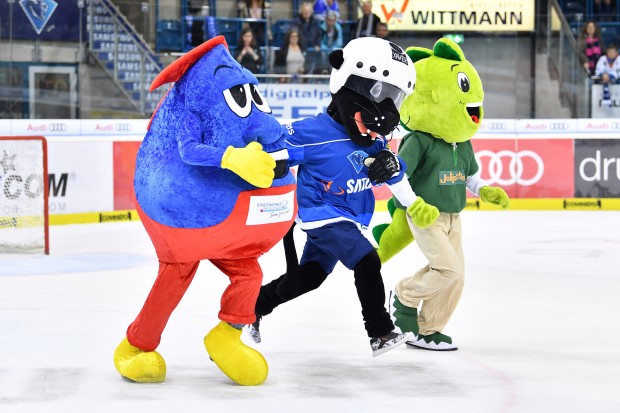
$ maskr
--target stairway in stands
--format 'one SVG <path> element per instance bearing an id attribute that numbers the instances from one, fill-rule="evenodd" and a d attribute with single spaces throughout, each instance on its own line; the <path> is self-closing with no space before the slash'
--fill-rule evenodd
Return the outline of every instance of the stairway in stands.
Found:
<path id="1" fill-rule="evenodd" d="M 108 0 L 91 0 L 89 7 L 89 56 L 99 64 L 140 114 L 147 117 L 154 111 L 165 92 L 165 87 L 149 93 L 149 88 L 152 81 L 163 68 L 162 64 L 155 53 L 114 4 Z"/>

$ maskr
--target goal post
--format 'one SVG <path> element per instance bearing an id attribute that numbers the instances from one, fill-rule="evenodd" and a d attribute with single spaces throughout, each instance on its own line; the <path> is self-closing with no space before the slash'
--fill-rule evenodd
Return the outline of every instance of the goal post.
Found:
<path id="1" fill-rule="evenodd" d="M 47 162 L 47 140 L 41 136 L 0 136 L 0 253 L 38 253 L 49 254 L 49 214 L 48 207 L 49 185 Z"/>

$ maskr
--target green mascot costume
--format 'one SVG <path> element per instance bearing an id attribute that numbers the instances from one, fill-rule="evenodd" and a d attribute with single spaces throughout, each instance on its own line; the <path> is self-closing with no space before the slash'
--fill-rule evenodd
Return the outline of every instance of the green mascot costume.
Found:
<path id="1" fill-rule="evenodd" d="M 407 342 L 407 346 L 432 350 L 457 350 L 457 346 L 450 337 L 441 333 L 460 300 L 464 279 L 464 261 L 462 245 L 460 213 L 466 205 L 466 188 L 486 202 L 508 208 L 509 198 L 503 189 L 489 186 L 480 176 L 479 169 L 470 140 L 477 131 L 483 116 L 482 104 L 484 95 L 481 79 L 472 64 L 466 60 L 461 48 L 450 39 L 442 38 L 436 42 L 433 50 L 411 46 L 406 51 L 414 63 L 417 74 L 417 83 L 414 91 L 403 103 L 401 110 L 401 124 L 409 132 L 400 143 L 398 154 L 406 163 L 408 182 L 415 194 L 410 205 L 403 205 L 393 198 L 388 203 L 393 222 L 373 228 L 373 234 L 379 245 L 378 253 L 384 263 L 415 239 L 429 263 L 414 274 L 399 281 L 390 296 L 390 311 L 395 319 L 395 325 L 414 334 L 414 338 Z"/>

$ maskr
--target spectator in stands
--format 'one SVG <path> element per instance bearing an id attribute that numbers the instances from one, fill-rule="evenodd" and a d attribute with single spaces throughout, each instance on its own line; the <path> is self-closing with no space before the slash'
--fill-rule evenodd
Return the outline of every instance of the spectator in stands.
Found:
<path id="1" fill-rule="evenodd" d="M 604 48 L 603 38 L 601 34 L 599 26 L 593 21 L 587 21 L 581 29 L 578 40 L 578 50 L 580 62 L 588 74 L 588 76 L 594 76 L 596 65 L 603 52 Z"/>
<path id="2" fill-rule="evenodd" d="M 302 47 L 311 50 L 320 51 L 321 32 L 319 26 L 319 21 L 314 16 L 312 3 L 308 2 L 303 2 L 301 6 L 298 18 L 293 21 L 293 25 L 297 27 L 302 36 Z"/>
<path id="3" fill-rule="evenodd" d="M 333 11 L 336 15 L 336 19 L 340 19 L 340 12 L 338 2 L 337 0 L 316 0 L 314 4 L 314 17 L 318 20 L 322 21 L 326 19 L 327 13 L 329 11 Z"/>
<path id="4" fill-rule="evenodd" d="M 292 75 L 291 80 L 296 83 L 297 76 L 304 73 L 305 55 L 303 47 L 303 40 L 301 34 L 296 26 L 292 26 L 290 30 L 286 33 L 283 45 L 275 54 L 274 71 L 281 74 L 284 73 Z M 288 78 L 282 77 L 280 80 L 281 84 L 287 82 Z"/>
<path id="5" fill-rule="evenodd" d="M 387 23 L 382 22 L 378 22 L 376 26 L 376 37 L 381 38 L 385 40 L 390 41 L 389 36 L 389 32 Z"/>
<path id="6" fill-rule="evenodd" d="M 343 47 L 343 37 L 342 28 L 338 21 L 338 14 L 331 10 L 329 10 L 324 21 L 321 21 L 319 25 L 321 30 L 322 37 L 321 38 L 321 62 L 316 71 L 322 74 L 326 74 L 330 72 L 330 67 L 327 56 L 332 51 Z"/>
<path id="7" fill-rule="evenodd" d="M 244 67 L 255 74 L 262 72 L 261 65 L 263 60 L 261 52 L 256 43 L 252 29 L 248 27 L 243 29 L 235 52 L 235 59 Z"/>
<path id="8" fill-rule="evenodd" d="M 364 1 L 361 7 L 363 16 L 357 20 L 355 28 L 351 36 L 352 39 L 355 38 L 376 36 L 376 29 L 377 25 L 381 20 L 376 14 L 372 13 L 372 1 Z"/>
<path id="9" fill-rule="evenodd" d="M 265 0 L 242 0 L 237 3 L 238 11 L 238 18 L 261 19 L 267 19 L 267 24 L 260 22 L 252 22 L 247 24 L 253 30 L 257 44 L 260 45 L 265 45 L 265 37 L 267 34 L 267 39 L 271 40 L 270 24 L 269 21 L 270 17 L 271 3 Z"/>
<path id="10" fill-rule="evenodd" d="M 186 23 L 189 25 L 188 42 L 192 47 L 198 46 L 205 41 L 205 19 L 207 10 L 205 6 L 204 0 L 188 0 L 188 7 L 189 15 L 186 16 Z"/>
<path id="11" fill-rule="evenodd" d="M 305 66 L 308 73 L 316 73 L 320 66 L 321 58 L 321 31 L 318 20 L 313 17 L 313 4 L 310 2 L 303 2 L 300 8 L 299 18 L 292 23 L 298 30 L 301 35 L 300 40 L 301 47 L 305 52 Z"/>
<path id="12" fill-rule="evenodd" d="M 321 36 L 321 40 L 320 47 L 322 51 L 328 54 L 332 51 L 343 47 L 343 39 L 342 28 L 340 24 L 337 20 L 339 15 L 335 12 L 330 10 L 327 14 L 325 20 L 320 22 Z"/>
<path id="13" fill-rule="evenodd" d="M 594 15 L 596 20 L 601 21 L 613 21 L 613 12 L 614 14 L 612 0 L 594 0 Z"/>
<path id="14" fill-rule="evenodd" d="M 595 75 L 600 77 L 600 81 L 603 85 L 603 94 L 602 105 L 611 106 L 611 96 L 609 86 L 611 84 L 618 84 L 620 81 L 620 60 L 618 57 L 618 47 L 614 44 L 610 44 L 607 48 L 605 55 L 600 57 L 597 63 L 595 71 Z"/>

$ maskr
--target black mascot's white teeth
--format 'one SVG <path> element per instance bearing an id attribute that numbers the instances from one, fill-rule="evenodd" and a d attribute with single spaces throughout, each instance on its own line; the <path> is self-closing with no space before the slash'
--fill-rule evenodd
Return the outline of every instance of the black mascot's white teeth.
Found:
<path id="1" fill-rule="evenodd" d="M 288 161 L 289 155 L 287 149 L 282 149 L 277 151 L 268 153 L 273 157 L 276 162 L 276 165 L 274 169 L 274 179 L 282 178 L 287 174 L 288 170 Z"/>

